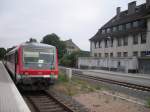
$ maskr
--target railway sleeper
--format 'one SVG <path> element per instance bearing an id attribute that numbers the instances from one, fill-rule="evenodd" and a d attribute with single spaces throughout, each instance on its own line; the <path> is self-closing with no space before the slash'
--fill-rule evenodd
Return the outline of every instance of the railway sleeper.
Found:
<path id="1" fill-rule="evenodd" d="M 42 112 L 61 112 L 65 111 L 64 108 L 60 108 L 50 109 L 40 109 L 40 108 L 38 109 Z"/>
<path id="2" fill-rule="evenodd" d="M 44 109 L 48 109 L 59 108 L 61 106 L 59 105 L 47 105 L 45 106 L 46 105 L 42 106 L 39 108 Z"/>
<path id="3" fill-rule="evenodd" d="M 46 98 L 39 98 L 33 97 L 35 98 L 31 98 L 36 101 L 36 100 L 39 101 L 37 100 L 44 101 L 54 101 L 52 99 Z"/>
<path id="4" fill-rule="evenodd" d="M 42 102 L 38 101 L 40 102 L 34 102 L 35 104 L 40 105 L 56 105 L 58 103 L 54 102 L 50 102 L 52 101 L 46 102 Z"/>

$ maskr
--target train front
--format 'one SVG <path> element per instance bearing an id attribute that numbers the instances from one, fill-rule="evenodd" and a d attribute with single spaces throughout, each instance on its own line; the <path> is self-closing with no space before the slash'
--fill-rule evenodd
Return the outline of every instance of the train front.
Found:
<path id="1" fill-rule="evenodd" d="M 22 64 L 21 76 L 21 83 L 27 85 L 36 85 L 37 87 L 42 86 L 46 87 L 53 83 L 58 77 L 58 70 L 57 53 L 56 48 L 53 46 L 46 45 L 42 44 L 38 45 L 31 45 L 22 47 Z"/>

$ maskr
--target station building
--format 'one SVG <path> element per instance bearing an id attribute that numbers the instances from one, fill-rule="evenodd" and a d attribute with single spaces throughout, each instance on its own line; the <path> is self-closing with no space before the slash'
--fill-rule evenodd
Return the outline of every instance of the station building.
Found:
<path id="1" fill-rule="evenodd" d="M 105 25 L 101 27 L 95 35 L 91 38 L 90 39 L 90 49 L 91 57 L 83 57 L 78 59 L 78 67 L 81 68 L 93 68 L 111 70 L 116 71 L 131 72 L 150 73 L 150 20 L 150 0 L 146 0 L 146 3 L 142 4 L 138 6 L 136 5 L 136 1 L 129 3 L 128 4 L 128 9 L 122 12 L 120 7 L 116 7 L 116 15 L 108 21 Z"/>
<path id="2" fill-rule="evenodd" d="M 71 40 L 73 39 L 69 39 L 69 40 L 64 41 L 66 46 L 66 53 L 69 54 L 70 54 L 76 51 L 80 51 L 80 48 Z"/>

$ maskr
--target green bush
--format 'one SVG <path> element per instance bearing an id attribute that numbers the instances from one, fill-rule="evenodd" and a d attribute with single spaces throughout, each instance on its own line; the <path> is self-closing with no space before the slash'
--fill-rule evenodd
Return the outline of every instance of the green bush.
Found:
<path id="1" fill-rule="evenodd" d="M 74 52 L 70 54 L 66 54 L 63 56 L 64 57 L 60 59 L 60 65 L 70 67 L 76 67 L 77 63 L 78 56 L 79 57 L 85 57 L 89 56 L 86 52 L 82 51 L 77 51 L 75 52 Z"/>
<path id="2" fill-rule="evenodd" d="M 4 48 L 0 48 L 0 60 L 2 60 L 3 59 L 6 52 L 6 49 Z"/>

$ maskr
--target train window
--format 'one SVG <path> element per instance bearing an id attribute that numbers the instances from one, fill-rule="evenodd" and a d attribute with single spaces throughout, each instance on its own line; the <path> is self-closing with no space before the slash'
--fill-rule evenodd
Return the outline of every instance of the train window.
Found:
<path id="1" fill-rule="evenodd" d="M 24 59 L 23 59 L 25 63 L 49 63 L 53 64 L 54 60 L 54 50 L 52 49 L 24 49 L 23 54 Z"/>
<path id="2" fill-rule="evenodd" d="M 10 57 L 10 62 L 13 63 L 13 54 L 11 54 Z"/>
<path id="3" fill-rule="evenodd" d="M 14 52 L 11 56 L 11 62 L 14 63 L 15 63 L 15 54 Z"/>
<path id="4" fill-rule="evenodd" d="M 48 69 L 52 67 L 54 67 L 55 55 L 54 49 L 53 48 L 49 49 L 42 49 L 28 48 L 24 48 L 23 51 L 23 60 L 24 66 L 27 70 L 27 68 L 38 69 Z"/>
<path id="5" fill-rule="evenodd" d="M 39 52 L 35 52 L 25 51 L 24 53 L 24 57 L 39 57 Z"/>
<path id="6" fill-rule="evenodd" d="M 51 63 L 52 64 L 54 60 L 54 54 L 52 53 L 48 53 L 40 52 L 40 59 L 44 60 L 45 63 Z"/>
<path id="7" fill-rule="evenodd" d="M 39 52 L 34 52 L 24 51 L 24 62 L 28 63 L 31 62 L 38 62 L 39 56 Z"/>

